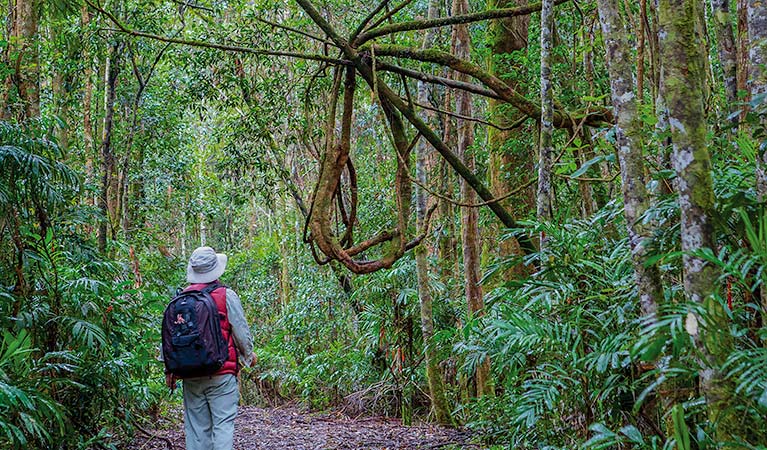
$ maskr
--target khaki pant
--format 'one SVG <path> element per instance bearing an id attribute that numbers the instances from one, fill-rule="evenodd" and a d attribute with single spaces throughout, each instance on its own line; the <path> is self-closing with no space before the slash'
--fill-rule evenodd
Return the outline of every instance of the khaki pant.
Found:
<path id="1" fill-rule="evenodd" d="M 187 379 L 183 380 L 183 397 L 186 446 L 186 450 L 231 450 L 233 446 L 234 422 L 237 412 L 239 393 L 236 376 L 230 374 L 218 376 Z"/>

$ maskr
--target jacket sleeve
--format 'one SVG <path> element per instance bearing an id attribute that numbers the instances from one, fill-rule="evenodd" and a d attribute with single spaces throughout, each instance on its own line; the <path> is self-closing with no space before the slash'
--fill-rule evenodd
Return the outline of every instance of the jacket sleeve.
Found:
<path id="1" fill-rule="evenodd" d="M 239 297 L 232 289 L 226 289 L 226 302 L 228 319 L 231 326 L 236 350 L 240 359 L 244 365 L 248 366 L 252 363 L 253 344 L 253 340 L 251 332 L 246 320 L 243 308 Z"/>

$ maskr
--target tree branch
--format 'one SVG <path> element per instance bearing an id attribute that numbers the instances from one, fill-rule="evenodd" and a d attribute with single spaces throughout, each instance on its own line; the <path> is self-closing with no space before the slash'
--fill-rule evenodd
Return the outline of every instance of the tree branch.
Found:
<path id="1" fill-rule="evenodd" d="M 369 49 L 375 53 L 376 57 L 389 56 L 439 64 L 468 75 L 480 81 L 494 92 L 504 101 L 509 103 L 526 115 L 537 120 L 540 118 L 541 108 L 539 104 L 532 101 L 517 92 L 502 80 L 484 70 L 476 64 L 456 57 L 450 53 L 435 49 L 421 50 L 405 46 L 391 45 L 368 45 L 359 50 L 362 52 Z M 586 125 L 597 126 L 613 122 L 613 117 L 611 111 L 603 109 L 599 111 L 592 112 L 587 110 L 579 114 L 573 114 L 559 110 L 554 111 L 554 125 L 561 128 L 571 127 L 574 120 L 580 120 L 582 116 L 587 117 Z"/>
<path id="2" fill-rule="evenodd" d="M 469 83 L 438 76 L 432 75 L 380 61 L 376 61 L 376 70 L 397 73 L 415 79 L 452 88 L 458 89 L 499 100 L 503 100 L 501 96 L 491 90 L 481 86 Z"/>
<path id="3" fill-rule="evenodd" d="M 295 0 L 312 19 L 342 50 L 345 56 L 352 62 L 371 88 L 375 82 L 379 93 L 384 97 L 422 134 L 453 168 L 477 193 L 485 201 L 491 202 L 487 205 L 507 228 L 518 228 L 518 224 L 509 213 L 498 201 L 494 201 L 494 196 L 478 176 L 473 173 L 461 160 L 414 111 L 407 106 L 382 80 L 374 80 L 374 75 L 371 67 L 361 57 L 330 25 L 309 0 Z M 528 236 L 519 236 L 518 241 L 526 255 L 537 251 Z"/>
<path id="4" fill-rule="evenodd" d="M 528 15 L 541 10 L 541 3 L 534 3 L 519 7 L 489 10 L 480 12 L 426 20 L 402 22 L 371 29 L 359 35 L 354 42 L 355 47 L 378 37 L 400 32 L 463 24 L 494 19 L 497 19 Z M 555 0 L 555 4 L 565 3 L 570 0 Z"/>
<path id="5" fill-rule="evenodd" d="M 307 54 L 295 52 L 277 51 L 213 43 L 203 41 L 189 40 L 163 36 L 131 29 L 118 20 L 115 16 L 89 0 L 84 0 L 89 6 L 100 13 L 105 15 L 117 27 L 114 31 L 134 36 L 147 38 L 164 42 L 172 43 L 196 47 L 217 49 L 226 51 L 252 54 L 259 55 L 278 56 L 318 61 L 341 65 L 351 65 L 349 61 L 329 57 L 317 54 Z"/>
<path id="6" fill-rule="evenodd" d="M 304 31 L 291 27 L 267 20 L 260 17 L 255 17 L 255 20 L 271 26 L 295 33 L 326 44 L 334 45 L 332 42 L 326 39 Z"/>

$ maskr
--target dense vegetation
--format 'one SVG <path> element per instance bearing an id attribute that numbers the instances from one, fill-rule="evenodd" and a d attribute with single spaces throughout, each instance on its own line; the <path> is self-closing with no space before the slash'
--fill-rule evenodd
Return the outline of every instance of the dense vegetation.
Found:
<path id="1" fill-rule="evenodd" d="M 0 44 L 0 294 L 0 448 L 120 448 L 181 397 L 165 388 L 158 352 L 160 315 L 173 292 L 184 283 L 186 259 L 195 247 L 208 244 L 230 256 L 224 282 L 239 291 L 256 338 L 258 365 L 242 374 L 242 401 L 261 405 L 297 400 L 309 406 L 471 427 L 487 445 L 512 448 L 767 448 L 767 295 L 766 128 L 767 7 L 757 0 L 565 1 L 384 0 L 379 4 L 348 0 L 217 2 L 118 0 L 95 2 L 16 0 L 2 5 L 5 21 Z"/>

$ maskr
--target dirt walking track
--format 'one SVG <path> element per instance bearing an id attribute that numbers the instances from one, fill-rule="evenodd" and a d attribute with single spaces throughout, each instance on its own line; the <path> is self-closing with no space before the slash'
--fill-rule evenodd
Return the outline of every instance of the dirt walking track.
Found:
<path id="1" fill-rule="evenodd" d="M 234 450 L 285 449 L 290 450 L 372 449 L 379 450 L 410 449 L 481 449 L 485 447 L 474 444 L 469 432 L 429 425 L 403 426 L 397 419 L 381 418 L 350 418 L 341 414 L 307 413 L 294 406 L 286 406 L 266 409 L 248 406 L 240 407 L 236 423 Z M 176 409 L 168 414 L 175 417 L 161 418 L 155 430 L 148 430 L 138 433 L 130 448 L 136 450 L 184 450 L 182 412 Z"/>

